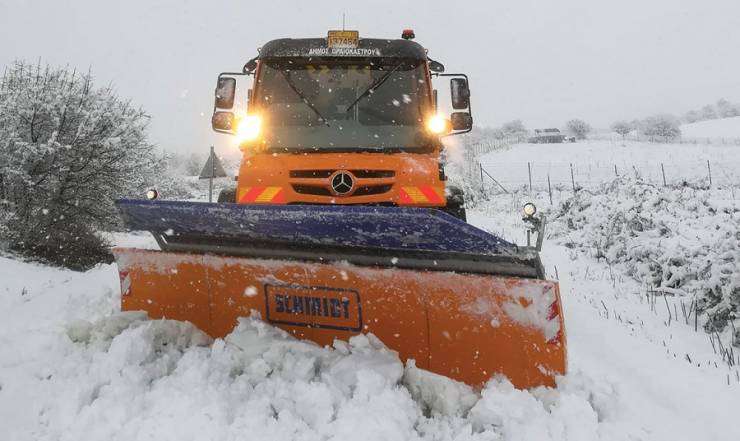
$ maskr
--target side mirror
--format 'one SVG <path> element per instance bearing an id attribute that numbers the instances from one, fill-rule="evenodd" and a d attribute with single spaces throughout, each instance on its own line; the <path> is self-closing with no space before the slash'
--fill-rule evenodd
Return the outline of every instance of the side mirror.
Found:
<path id="1" fill-rule="evenodd" d="M 472 129 L 473 121 L 472 117 L 469 113 L 465 112 L 453 112 L 450 119 L 453 130 L 458 131 L 463 130 L 468 131 Z"/>
<path id="2" fill-rule="evenodd" d="M 453 78 L 450 80 L 451 92 L 451 97 L 453 109 L 459 110 L 468 108 L 470 104 L 470 92 L 466 78 Z"/>
<path id="3" fill-rule="evenodd" d="M 215 93 L 215 108 L 226 109 L 231 109 L 234 105 L 236 89 L 236 79 L 228 77 L 220 77 L 219 76 Z"/>
<path id="4" fill-rule="evenodd" d="M 212 127 L 215 131 L 225 132 L 229 132 L 233 131 L 234 115 L 232 112 L 221 111 L 217 111 L 213 114 L 211 123 Z"/>

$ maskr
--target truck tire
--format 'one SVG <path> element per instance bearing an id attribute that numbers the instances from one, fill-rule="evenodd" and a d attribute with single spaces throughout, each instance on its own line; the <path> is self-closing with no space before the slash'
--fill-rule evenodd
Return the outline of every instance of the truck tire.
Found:
<path id="1" fill-rule="evenodd" d="M 232 189 L 225 189 L 221 190 L 218 196 L 217 203 L 236 203 L 236 189 L 234 188 Z"/>
<path id="2" fill-rule="evenodd" d="M 459 187 L 448 187 L 447 205 L 442 208 L 443 211 L 461 220 L 466 222 L 466 214 L 464 196 L 463 192 Z"/>

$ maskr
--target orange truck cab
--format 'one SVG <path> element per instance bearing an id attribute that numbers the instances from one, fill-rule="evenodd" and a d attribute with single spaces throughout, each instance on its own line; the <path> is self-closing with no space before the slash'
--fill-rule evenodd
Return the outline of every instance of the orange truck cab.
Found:
<path id="1" fill-rule="evenodd" d="M 258 56 L 248 61 L 240 73 L 221 73 L 218 79 L 212 125 L 214 130 L 235 136 L 243 155 L 236 187 L 222 191 L 218 201 L 245 204 L 347 204 L 435 207 L 465 221 L 464 198 L 459 188 L 448 186 L 444 168 L 442 136 L 470 132 L 472 125 L 468 79 L 464 74 L 444 74 L 444 65 L 429 58 L 425 48 L 413 41 L 413 31 L 405 29 L 401 39 L 360 39 L 358 31 L 329 31 L 327 38 L 281 39 L 271 41 L 260 48 Z M 437 92 L 432 85 L 432 78 L 450 77 L 451 116 L 438 112 Z M 237 79 L 245 76 L 254 77 L 246 98 L 247 106 L 239 106 Z"/>

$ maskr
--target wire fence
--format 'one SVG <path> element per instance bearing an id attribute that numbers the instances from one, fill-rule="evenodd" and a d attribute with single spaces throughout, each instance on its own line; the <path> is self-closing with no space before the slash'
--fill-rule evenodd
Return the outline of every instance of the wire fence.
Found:
<path id="1" fill-rule="evenodd" d="M 576 190 L 600 185 L 611 181 L 616 177 L 626 176 L 638 178 L 653 184 L 667 186 L 679 186 L 690 184 L 706 186 L 727 187 L 733 189 L 740 188 L 740 161 L 726 162 L 697 161 L 647 162 L 632 163 L 622 162 L 618 163 L 592 162 L 587 163 L 569 162 L 511 162 L 492 164 L 479 163 L 479 180 L 485 184 L 490 184 L 503 191 L 517 190 L 523 188 L 531 190 L 546 190 L 554 188 Z"/>
<path id="2" fill-rule="evenodd" d="M 604 133 L 600 134 L 596 133 L 588 136 L 589 140 L 606 140 L 615 142 L 624 141 L 644 142 L 653 143 L 687 144 L 694 145 L 735 145 L 740 146 L 740 138 L 736 137 L 723 137 L 719 136 L 707 137 L 694 137 L 688 136 L 670 137 L 647 135 L 636 133 L 631 133 L 623 137 L 619 135 L 611 133 Z"/>

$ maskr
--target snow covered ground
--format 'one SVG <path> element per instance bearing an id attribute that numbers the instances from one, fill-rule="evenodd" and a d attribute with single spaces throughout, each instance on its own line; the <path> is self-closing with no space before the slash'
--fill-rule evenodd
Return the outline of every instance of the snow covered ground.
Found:
<path id="1" fill-rule="evenodd" d="M 561 144 L 520 144 L 484 157 L 481 161 L 484 170 L 508 189 L 528 187 L 530 169 L 533 187 L 546 190 L 548 186 L 548 175 L 554 191 L 572 191 L 573 183 L 578 187 L 589 187 L 607 182 L 618 176 L 638 176 L 649 182 L 662 184 L 664 171 L 667 184 L 677 184 L 683 181 L 708 184 L 710 172 L 713 184 L 740 187 L 740 146 L 716 144 L 665 144 L 619 140 L 603 140 Z"/>
<path id="2" fill-rule="evenodd" d="M 669 320 L 668 310 L 681 311 L 674 298 L 646 298 L 643 286 L 616 267 L 593 257 L 585 245 L 590 235 L 564 234 L 563 220 L 553 220 L 553 237 L 544 244 L 543 257 L 549 277 L 560 279 L 569 345 L 569 374 L 559 379 L 559 389 L 514 390 L 505 379 L 495 378 L 477 393 L 455 382 L 401 364 L 397 357 L 373 337 L 359 337 L 328 349 L 297 341 L 255 319 L 246 318 L 227 339 L 213 341 L 186 323 L 146 320 L 138 313 L 119 313 L 118 273 L 112 264 L 83 273 L 73 273 L 0 257 L 0 418 L 5 440 L 175 439 L 179 440 L 238 439 L 312 440 L 337 439 L 370 440 L 737 440 L 739 435 L 735 416 L 740 408 L 740 374 L 716 353 L 707 335 L 682 318 Z M 554 146 L 516 146 L 483 158 L 486 165 L 517 170 L 530 156 L 540 164 L 571 161 L 583 168 L 594 162 L 629 161 L 642 153 L 642 148 L 659 147 L 645 155 L 645 161 L 655 161 L 656 152 L 683 160 L 698 151 L 662 151 L 666 146 L 617 145 L 620 156 L 608 156 L 613 146 L 597 143 Z M 472 223 L 521 243 L 524 231 L 519 209 L 530 198 L 553 219 L 560 203 L 572 195 L 566 188 L 555 192 L 552 209 L 546 191 L 500 194 L 468 214 Z M 740 161 L 740 150 L 706 147 L 712 160 Z M 115 236 L 115 240 L 141 244 L 150 243 L 146 237 Z"/>
<path id="3" fill-rule="evenodd" d="M 736 117 L 696 122 L 696 123 L 681 125 L 682 137 L 695 138 L 725 139 L 729 140 L 732 139 L 736 140 L 740 139 L 740 116 Z"/>

